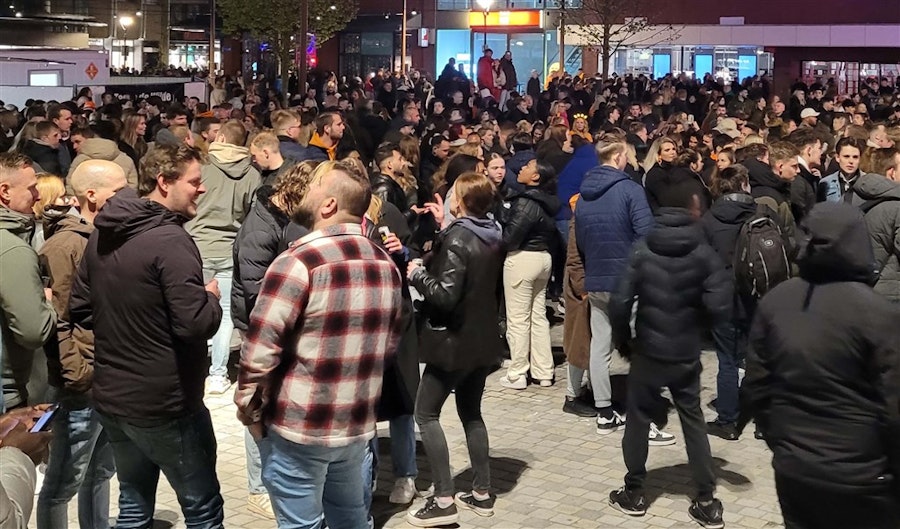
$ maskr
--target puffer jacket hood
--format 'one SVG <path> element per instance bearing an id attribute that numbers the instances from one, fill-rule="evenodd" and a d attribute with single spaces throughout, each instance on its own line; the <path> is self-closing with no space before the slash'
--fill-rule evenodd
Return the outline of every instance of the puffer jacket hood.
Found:
<path id="1" fill-rule="evenodd" d="M 33 215 L 26 215 L 9 209 L 5 207 L 0 206 L 0 230 L 6 230 L 26 242 L 29 242 L 34 232 L 35 226 L 35 220 Z"/>
<path id="2" fill-rule="evenodd" d="M 583 199 L 588 200 L 595 200 L 602 196 L 611 188 L 616 184 L 623 180 L 630 180 L 627 174 L 612 167 L 603 165 L 590 170 L 586 175 L 581 185 L 580 192 Z"/>
<path id="3" fill-rule="evenodd" d="M 122 154 L 118 148 L 116 143 L 110 140 L 99 138 L 88 138 L 82 144 L 79 153 L 91 159 L 98 159 L 110 161 L 115 161 L 118 156 Z"/>
<path id="4" fill-rule="evenodd" d="M 900 185 L 880 175 L 872 173 L 867 173 L 859 176 L 856 182 L 853 186 L 853 190 L 864 200 L 890 199 L 900 199 Z"/>
<path id="5" fill-rule="evenodd" d="M 862 212 L 858 208 L 842 203 L 822 203 L 814 207 L 801 225 L 801 249 L 798 257 L 799 273 L 802 278 L 814 284 L 836 282 L 858 282 L 871 283 L 875 277 L 876 269 L 874 254 Z"/>
<path id="6" fill-rule="evenodd" d="M 695 220 L 686 209 L 664 207 L 659 209 L 656 215 L 657 228 L 648 234 L 646 240 L 648 248 L 654 253 L 669 257 L 680 257 L 688 254 L 699 246 L 703 239 L 702 234 Z"/>
<path id="7" fill-rule="evenodd" d="M 105 244 L 111 244 L 113 248 L 142 233 L 159 226 L 171 224 L 182 225 L 187 221 L 184 217 L 166 208 L 159 203 L 139 197 L 133 189 L 125 188 L 110 198 L 96 218 L 94 224 L 100 234 L 100 240 L 99 251 L 103 253 Z"/>
<path id="8" fill-rule="evenodd" d="M 209 159 L 210 163 L 218 168 L 228 177 L 235 180 L 240 180 L 252 169 L 250 152 L 248 148 L 220 142 L 214 142 L 209 145 Z"/>

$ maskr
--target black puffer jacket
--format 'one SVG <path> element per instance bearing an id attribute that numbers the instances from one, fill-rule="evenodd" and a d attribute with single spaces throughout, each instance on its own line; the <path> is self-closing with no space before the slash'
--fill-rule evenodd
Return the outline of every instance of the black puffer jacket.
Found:
<path id="1" fill-rule="evenodd" d="M 791 202 L 793 215 L 797 223 L 803 220 L 817 202 L 817 188 L 819 178 L 811 172 L 802 164 L 800 164 L 800 172 L 791 184 Z"/>
<path id="2" fill-rule="evenodd" d="M 559 235 L 555 225 L 555 216 L 561 206 L 558 198 L 534 187 L 530 187 L 523 192 L 514 194 L 509 199 L 510 207 L 504 219 L 503 242 L 507 251 L 545 251 L 554 252 L 558 247 L 558 239 Z"/>
<path id="3" fill-rule="evenodd" d="M 307 229 L 293 222 L 270 201 L 274 191 L 271 186 L 262 186 L 257 191 L 252 208 L 239 229 L 233 248 L 234 267 L 232 282 L 231 305 L 231 315 L 235 328 L 247 331 L 250 314 L 256 302 L 264 275 L 269 266 L 279 254 L 286 250 L 290 243 L 307 234 Z"/>
<path id="4" fill-rule="evenodd" d="M 861 495 L 892 487 L 900 495 L 900 384 L 900 310 L 868 286 L 876 263 L 861 211 L 846 204 L 818 204 L 804 222 L 798 276 L 778 285 L 761 300 L 752 327 L 743 392 L 773 454 L 774 470 L 820 488 Z"/>
<path id="5" fill-rule="evenodd" d="M 59 148 L 54 148 L 44 143 L 34 140 L 29 140 L 25 146 L 24 150 L 24 154 L 31 158 L 34 163 L 38 165 L 42 172 L 63 177 L 65 177 L 65 173 L 63 173 L 59 158 Z"/>
<path id="6" fill-rule="evenodd" d="M 635 244 L 628 266 L 620 279 L 609 305 L 614 344 L 627 347 L 630 340 L 630 322 L 634 301 L 638 302 L 636 322 L 636 353 L 664 362 L 677 363 L 698 361 L 701 349 L 700 338 L 701 330 L 711 318 L 715 322 L 729 321 L 732 313 L 733 286 L 723 264 L 713 248 L 706 243 L 701 230 L 687 210 L 679 208 L 661 208 L 656 217 L 656 226 L 645 239 Z"/>
<path id="7" fill-rule="evenodd" d="M 467 371 L 496 364 L 502 349 L 501 339 L 497 330 L 499 307 L 499 288 L 503 259 L 503 254 L 500 230 L 492 220 L 463 217 L 452 222 L 435 240 L 432 255 L 426 269 L 420 268 L 413 273 L 409 283 L 425 296 L 420 311 L 426 320 L 420 334 L 419 360 L 447 371 Z"/>

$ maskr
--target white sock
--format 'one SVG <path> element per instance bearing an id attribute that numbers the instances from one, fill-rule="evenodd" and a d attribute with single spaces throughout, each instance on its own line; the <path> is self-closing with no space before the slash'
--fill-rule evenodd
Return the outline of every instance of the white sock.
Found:
<path id="1" fill-rule="evenodd" d="M 479 492 L 473 490 L 472 493 L 473 496 L 476 500 L 481 501 L 487 500 L 491 497 L 489 493 L 477 493 Z"/>

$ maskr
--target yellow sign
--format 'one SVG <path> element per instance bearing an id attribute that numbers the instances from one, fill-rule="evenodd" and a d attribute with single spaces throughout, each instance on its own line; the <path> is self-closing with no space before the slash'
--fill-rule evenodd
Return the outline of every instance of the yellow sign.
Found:
<path id="1" fill-rule="evenodd" d="M 473 11 L 468 14 L 469 27 L 473 28 L 482 27 L 542 27 L 542 11 L 503 11 L 489 12 L 485 21 L 485 16 L 483 12 Z"/>

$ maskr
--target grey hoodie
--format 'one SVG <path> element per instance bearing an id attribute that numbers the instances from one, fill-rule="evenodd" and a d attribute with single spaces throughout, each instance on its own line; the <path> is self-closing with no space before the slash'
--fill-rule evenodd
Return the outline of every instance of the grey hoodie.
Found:
<path id="1" fill-rule="evenodd" d="M 251 165 L 250 149 L 226 143 L 214 142 L 209 147 L 209 161 L 202 168 L 201 175 L 206 192 L 199 197 L 197 216 L 185 226 L 197 245 L 204 261 L 212 259 L 231 259 L 234 240 L 243 221 L 249 212 L 254 195 L 261 182 L 260 172 Z"/>
<path id="2" fill-rule="evenodd" d="M 900 303 L 900 184 L 878 174 L 862 174 L 853 186 L 855 192 L 851 203 L 858 206 L 868 201 L 884 200 L 865 213 L 865 220 L 880 273 L 874 290 L 894 302 Z"/>
<path id="3" fill-rule="evenodd" d="M 73 173 L 78 166 L 85 161 L 90 160 L 103 160 L 110 161 L 120 166 L 124 171 L 128 185 L 133 188 L 137 189 L 138 177 L 136 167 L 130 157 L 120 151 L 115 141 L 100 138 L 88 138 L 82 144 L 79 153 L 72 162 L 68 173 L 67 182 L 67 193 L 74 194 L 69 181 Z"/>

